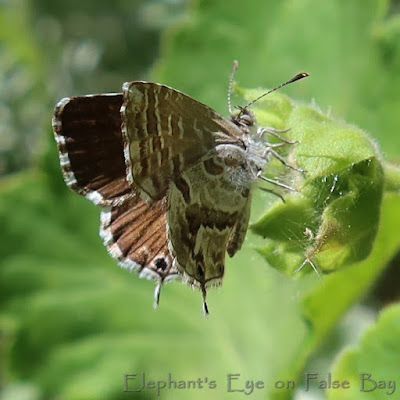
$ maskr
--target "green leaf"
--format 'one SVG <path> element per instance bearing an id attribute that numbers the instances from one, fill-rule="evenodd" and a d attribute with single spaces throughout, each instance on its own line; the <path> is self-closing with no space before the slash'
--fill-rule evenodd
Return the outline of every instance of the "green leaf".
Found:
<path id="1" fill-rule="evenodd" d="M 400 305 L 396 304 L 384 310 L 376 322 L 363 336 L 359 344 L 355 347 L 345 350 L 336 361 L 332 369 L 332 376 L 339 381 L 346 380 L 350 382 L 350 388 L 345 390 L 343 389 L 328 391 L 327 398 L 332 400 L 337 398 L 354 400 L 367 398 L 374 399 L 382 399 L 397 393 L 399 389 L 398 370 L 398 361 L 400 358 L 400 345 L 399 341 L 400 333 Z"/>
<path id="2" fill-rule="evenodd" d="M 293 380 L 299 383 L 305 381 L 299 374 L 304 366 L 304 360 L 317 350 L 338 322 L 341 316 L 351 305 L 360 300 L 379 276 L 391 258 L 400 246 L 400 238 L 398 234 L 398 226 L 400 226 L 400 200 L 398 195 L 390 194 L 383 197 L 381 221 L 377 237 L 371 253 L 368 258 L 349 267 L 328 276 L 324 278 L 325 286 L 318 285 L 302 293 L 302 310 L 304 318 L 307 322 L 309 331 L 302 345 L 297 348 L 297 353 L 292 356 L 293 364 L 277 372 L 274 379 Z M 282 390 L 271 390 L 272 399 L 285 399 L 290 398 L 290 392 Z M 395 368 L 391 373 L 398 373 Z"/>
<path id="3" fill-rule="evenodd" d="M 163 287 L 160 309 L 152 311 L 152 284 L 118 268 L 103 247 L 98 234 L 98 208 L 64 188 L 56 158 L 56 147 L 49 128 L 44 134 L 51 144 L 40 169 L 2 181 L 0 201 L 0 317 L 5 385 L 11 394 L 25 387 L 32 398 L 65 398 L 69 400 L 116 399 L 132 398 L 131 393 L 123 393 L 123 374 L 145 372 L 149 380 L 168 379 L 169 371 L 176 380 L 212 379 L 217 382 L 217 389 L 185 390 L 164 389 L 159 398 L 225 398 L 227 394 L 226 374 L 241 373 L 240 386 L 247 379 L 264 380 L 266 389 L 253 393 L 254 398 L 291 398 L 294 391 L 273 389 L 275 380 L 298 378 L 310 354 L 316 351 L 346 310 L 364 296 L 400 246 L 398 231 L 400 211 L 397 174 L 394 167 L 386 176 L 384 197 L 378 234 L 369 257 L 327 277 L 323 288 L 314 275 L 295 281 L 271 268 L 253 248 L 262 240 L 250 231 L 242 250 L 228 263 L 223 288 L 209 294 L 210 319 L 202 318 L 200 295 L 177 283 Z M 240 59 L 237 81 L 245 87 L 274 86 L 301 70 L 309 72 L 311 77 L 281 91 L 308 103 L 313 97 L 321 107 L 368 130 L 377 139 L 386 158 L 398 156 L 400 150 L 398 78 L 398 31 L 384 29 L 390 18 L 386 0 L 314 2 L 309 0 L 255 1 L 244 6 L 242 1 L 204 1 L 193 2 L 185 19 L 170 28 L 162 41 L 162 54 L 152 79 L 168 84 L 225 113 L 227 86 L 232 59 Z M 376 208 L 381 159 L 367 137 L 359 130 L 276 93 L 259 105 L 257 112 L 260 123 L 290 130 L 301 142 L 285 149 L 292 163 L 307 169 L 307 174 L 289 174 L 289 183 L 300 189 L 301 195 L 288 196 L 287 206 L 275 203 L 271 212 L 297 218 L 294 240 L 283 241 L 291 232 L 280 234 L 281 246 L 287 246 L 288 261 L 281 264 L 299 265 L 304 258 L 304 250 L 321 232 L 330 233 L 328 255 L 336 239 L 342 247 L 341 262 L 366 256 L 375 227 L 367 228 L 365 254 L 355 241 L 355 257 L 329 230 L 330 223 L 337 223 L 342 233 L 346 210 L 356 201 L 363 216 L 368 197 Z M 131 51 L 131 41 L 125 41 L 121 21 L 141 20 L 137 3 L 125 3 L 119 18 L 99 14 L 99 1 L 64 6 L 56 23 L 49 12 L 60 3 L 50 2 L 40 16 L 31 12 L 26 24 L 30 36 L 16 37 L 22 30 L 4 31 L 4 38 L 19 49 L 34 48 L 22 62 L 26 68 L 38 69 L 37 59 L 46 65 L 45 87 L 54 92 L 43 103 L 48 113 L 34 113 L 49 125 L 52 104 L 59 98 L 60 86 L 64 95 L 103 91 L 104 86 L 119 92 L 122 81 L 142 78 L 133 74 L 136 60 L 143 61 L 143 53 Z M 106 55 L 101 66 L 103 74 L 70 72 L 71 52 L 83 30 L 85 38 L 92 35 Z M 253 219 L 270 206 L 274 198 L 260 191 L 254 193 Z M 64 54 L 53 52 L 36 33 L 43 28 L 56 32 L 54 48 L 64 48 Z M 325 157 L 326 146 L 338 149 L 338 137 L 344 144 L 339 159 Z M 23 118 L 27 127 L 36 127 L 20 105 L 9 111 Z M 315 215 L 316 202 L 320 215 L 305 236 L 302 223 Z M 21 80 L 15 79 L 15 85 L 2 91 L 10 99 L 19 91 Z M 154 389 L 141 391 L 136 398 L 155 398 Z M 328 205 L 324 204 L 337 175 L 338 180 Z M 271 163 L 268 173 L 283 171 L 278 163 Z M 333 128 L 335 136 L 324 135 L 319 142 L 319 128 L 323 132 Z M 361 227 L 358 208 L 354 207 L 356 226 Z M 68 30 L 59 29 L 60 19 L 68 21 Z M 118 48 L 127 59 L 113 57 Z M 311 210 L 310 216 L 299 215 L 298 210 Z M 138 34 L 133 39 L 149 47 Z M 13 13 L 6 26 L 20 26 L 11 19 Z M 375 221 L 376 211 L 373 207 L 370 218 Z M 276 229 L 282 220 L 274 217 Z M 317 154 L 319 162 L 308 156 Z M 314 140 L 306 139 L 310 131 Z M 316 256 L 323 254 L 321 245 Z"/>
<path id="4" fill-rule="evenodd" d="M 287 195 L 285 203 L 278 201 L 252 226 L 254 232 L 268 239 L 259 250 L 271 265 L 290 274 L 308 261 L 324 272 L 329 272 L 362 260 L 370 253 L 378 227 L 384 179 L 379 154 L 376 147 L 366 134 L 357 128 L 338 121 L 309 106 L 297 105 L 293 102 L 291 112 L 286 115 L 286 126 L 292 127 L 288 133 L 289 139 L 297 141 L 288 157 L 289 162 L 296 159 L 296 164 L 307 171 L 303 176 L 291 174 L 286 177 L 300 193 Z M 260 102 L 259 108 L 266 106 Z M 304 267 L 303 271 L 313 271 Z"/>

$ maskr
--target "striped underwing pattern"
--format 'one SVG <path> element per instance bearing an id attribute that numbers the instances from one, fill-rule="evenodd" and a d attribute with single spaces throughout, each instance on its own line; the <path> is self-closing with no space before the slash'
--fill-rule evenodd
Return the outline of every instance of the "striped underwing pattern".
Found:
<path id="1" fill-rule="evenodd" d="M 56 105 L 53 120 L 53 129 L 58 148 L 61 167 L 66 185 L 102 208 L 100 234 L 109 253 L 124 268 L 156 281 L 155 304 L 158 304 L 161 285 L 165 282 L 179 278 L 192 287 L 202 290 L 204 313 L 208 313 L 205 297 L 208 287 L 221 285 L 225 267 L 225 253 L 232 257 L 242 246 L 249 222 L 252 189 L 271 155 L 280 158 L 263 134 L 274 131 L 258 127 L 252 113 L 245 106 L 228 120 L 209 107 L 174 89 L 157 83 L 135 81 L 123 84 L 122 93 L 92 95 L 64 98 Z"/>

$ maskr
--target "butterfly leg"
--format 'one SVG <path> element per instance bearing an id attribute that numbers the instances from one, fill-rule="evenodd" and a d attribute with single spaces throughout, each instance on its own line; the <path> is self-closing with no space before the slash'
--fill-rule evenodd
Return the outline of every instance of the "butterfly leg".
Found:
<path id="1" fill-rule="evenodd" d="M 293 192 L 297 192 L 299 191 L 289 185 L 286 184 L 266 177 L 260 174 L 258 177 L 258 178 L 262 179 L 262 180 L 277 186 L 284 188 Z"/>
<path id="2" fill-rule="evenodd" d="M 285 200 L 283 196 L 276 192 L 270 189 L 264 188 L 260 188 L 260 190 L 270 193 L 278 197 L 282 200 L 283 203 L 285 203 Z"/>
<path id="3" fill-rule="evenodd" d="M 270 154 L 278 160 L 285 166 L 289 168 L 298 172 L 305 173 L 303 172 L 307 172 L 301 168 L 298 168 L 291 165 L 287 163 L 285 159 L 279 154 L 270 146 L 268 146 L 265 150 L 263 155 L 266 159 L 267 158 L 269 154 Z"/>
<path id="4" fill-rule="evenodd" d="M 262 171 L 260 171 L 258 175 L 258 178 L 264 181 L 291 191 L 294 192 L 298 192 L 298 190 L 297 190 L 291 186 L 281 182 L 268 178 L 262 175 Z M 259 188 L 262 190 L 269 193 L 273 194 L 278 197 L 284 202 L 285 202 L 284 198 L 278 193 L 270 189 L 264 188 Z"/>
<path id="5" fill-rule="evenodd" d="M 262 138 L 264 134 L 269 134 L 275 137 L 280 140 L 286 144 L 295 144 L 299 142 L 297 141 L 290 141 L 280 136 L 279 133 L 285 133 L 289 131 L 290 129 L 291 128 L 283 129 L 277 129 L 270 127 L 263 127 L 258 130 L 258 134 L 260 135 L 260 138 Z"/>
<path id="6" fill-rule="evenodd" d="M 281 147 L 287 144 L 288 143 L 284 143 L 283 142 L 279 143 L 268 143 L 268 147 L 274 148 Z"/>

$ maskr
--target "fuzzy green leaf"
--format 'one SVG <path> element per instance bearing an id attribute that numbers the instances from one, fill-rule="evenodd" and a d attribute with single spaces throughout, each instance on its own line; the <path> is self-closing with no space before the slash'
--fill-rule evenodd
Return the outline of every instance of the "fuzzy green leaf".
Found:
<path id="1" fill-rule="evenodd" d="M 334 379 L 341 381 L 347 380 L 350 384 L 349 389 L 330 390 L 327 394 L 327 399 L 332 400 L 339 398 L 355 400 L 368 398 L 377 400 L 389 397 L 393 395 L 398 396 L 399 386 L 398 361 L 400 358 L 400 305 L 397 304 L 384 310 L 376 323 L 364 334 L 359 345 L 346 350 L 335 363 L 331 373 Z"/>
<path id="2" fill-rule="evenodd" d="M 400 247 L 398 231 L 400 210 L 398 169 L 391 168 L 386 181 L 378 234 L 370 256 L 325 278 L 324 288 L 313 275 L 297 281 L 275 271 L 253 249 L 262 240 L 250 231 L 242 249 L 227 265 L 223 287 L 217 292 L 209 292 L 210 319 L 206 321 L 201 314 L 201 296 L 182 285 L 165 285 L 159 310 L 152 311 L 152 284 L 119 269 L 103 247 L 97 233 L 99 210 L 87 201 L 67 191 L 60 175 L 55 143 L 49 128 L 52 106 L 61 96 L 119 90 L 122 81 L 147 78 L 136 74 L 136 65 L 149 59 L 144 51 L 132 51 L 133 41 L 148 49 L 149 43 L 139 35 L 129 36 L 125 28 L 145 18 L 151 21 L 162 2 L 113 2 L 118 18 L 107 13 L 107 2 L 91 1 L 70 3 L 43 1 L 33 8 L 28 1 L 6 2 L 0 7 L 14 7 L 0 27 L 3 70 L 1 112 L 3 125 L 19 116 L 32 146 L 37 117 L 49 130 L 41 129 L 49 145 L 38 170 L 2 181 L 0 201 L 0 299 L 1 349 L 5 389 L 0 400 L 12 398 L 87 400 L 119 400 L 134 397 L 123 391 L 123 373 L 146 373 L 148 379 L 168 379 L 168 372 L 180 380 L 216 379 L 217 389 L 162 391 L 160 399 L 227 398 L 226 374 L 240 373 L 242 379 L 264 380 L 265 389 L 253 393 L 252 398 L 287 399 L 295 395 L 291 390 L 273 390 L 276 379 L 297 379 L 310 355 L 315 352 L 347 309 L 362 298 Z M 317 2 L 309 0 L 259 0 L 252 2 L 198 0 L 189 7 L 185 18 L 168 30 L 161 43 L 162 56 L 150 79 L 177 88 L 226 115 L 226 90 L 232 59 L 240 59 L 236 80 L 246 87 L 274 86 L 301 70 L 311 73 L 307 80 L 284 88 L 282 92 L 308 103 L 314 98 L 321 107 L 368 130 L 378 141 L 386 158 L 398 156 L 400 149 L 398 24 L 386 0 L 368 0 Z M 287 134 L 296 134 L 301 143 L 283 148 L 293 165 L 303 166 L 309 172 L 283 177 L 301 192 L 287 198 L 287 205 L 273 204 L 269 234 L 280 235 L 271 251 L 285 265 L 299 265 L 311 243 L 335 221 L 342 233 L 346 207 L 352 207 L 354 198 L 363 207 L 378 196 L 376 181 L 380 173 L 380 158 L 368 138 L 357 129 L 344 125 L 308 106 L 295 106 L 288 98 L 275 94 L 258 105 L 257 114 L 260 124 L 292 129 Z M 254 194 L 252 219 L 269 207 L 273 197 L 258 190 Z M 79 68 L 93 55 L 85 50 L 98 48 L 100 74 Z M 26 102 L 26 95 L 33 95 L 29 77 L 39 76 L 40 87 L 46 87 L 33 102 Z M 325 254 L 329 254 L 336 239 L 344 250 L 342 259 L 353 257 L 332 233 Z M 337 149 L 341 142 L 343 154 L 335 160 L 325 156 L 331 145 Z M 272 161 L 267 172 L 279 176 L 285 169 Z M 155 398 L 155 390 L 143 390 L 136 398 Z M 338 180 L 327 207 L 323 204 L 337 175 Z M 320 142 L 318 132 L 326 132 L 325 125 L 335 130 L 335 136 L 324 135 Z M 289 217 L 281 234 L 281 214 Z M 1 144 L 14 138 L 0 133 Z M 318 203 L 319 220 L 311 224 Z M 366 254 L 373 233 L 366 234 Z M 372 191 L 361 182 L 373 181 Z M 36 103 L 47 112 L 36 112 Z M 141 6 L 150 3 L 152 13 Z M 364 256 L 355 240 L 358 256 Z M 356 226 L 361 227 L 356 208 Z M 295 240 L 287 240 L 293 229 Z M 336 189 L 342 184 L 344 196 Z M 310 131 L 314 141 L 306 141 Z M 244 105 L 234 97 L 233 104 Z M 309 157 L 309 150 L 319 161 Z M 310 210 L 309 216 L 298 213 Z"/>
<path id="3" fill-rule="evenodd" d="M 366 134 L 357 128 L 338 121 L 311 107 L 293 104 L 291 112 L 286 116 L 286 126 L 291 128 L 288 134 L 289 139 L 297 141 L 288 157 L 288 163 L 295 163 L 308 172 L 303 175 L 291 173 L 285 178 L 291 181 L 299 193 L 286 196 L 286 202 L 276 202 L 252 227 L 254 232 L 268 239 L 266 244 L 259 250 L 273 266 L 290 274 L 306 262 L 315 264 L 317 268 L 325 272 L 330 272 L 363 259 L 370 253 L 378 227 L 384 180 L 380 157 L 376 147 Z M 264 105 L 260 101 L 259 108 Z M 308 271 L 313 269 L 302 268 Z"/>

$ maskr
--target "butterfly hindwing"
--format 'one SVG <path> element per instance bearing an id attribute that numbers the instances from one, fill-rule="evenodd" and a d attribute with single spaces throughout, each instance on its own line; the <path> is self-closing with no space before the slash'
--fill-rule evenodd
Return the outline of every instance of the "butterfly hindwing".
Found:
<path id="1" fill-rule="evenodd" d="M 178 277 L 177 271 L 172 267 L 172 258 L 168 249 L 166 227 L 165 199 L 148 205 L 138 196 L 127 200 L 121 205 L 103 210 L 101 216 L 101 223 L 100 234 L 110 255 L 117 260 L 122 267 L 138 273 L 140 276 L 161 281 L 174 279 Z"/>
<path id="2" fill-rule="evenodd" d="M 225 164 L 224 160 L 217 151 L 213 156 L 195 165 L 182 173 L 180 178 L 171 183 L 168 194 L 168 202 L 167 221 L 169 244 L 172 253 L 175 258 L 175 264 L 186 282 L 195 287 L 199 287 L 203 290 L 211 286 L 217 286 L 221 284 L 225 268 L 225 257 L 227 246 L 231 246 L 234 253 L 241 245 L 243 237 L 242 231 L 247 229 L 248 216 L 243 214 L 248 207 L 250 194 L 248 189 L 241 186 L 240 182 L 232 180 L 229 172 L 231 167 Z"/>

